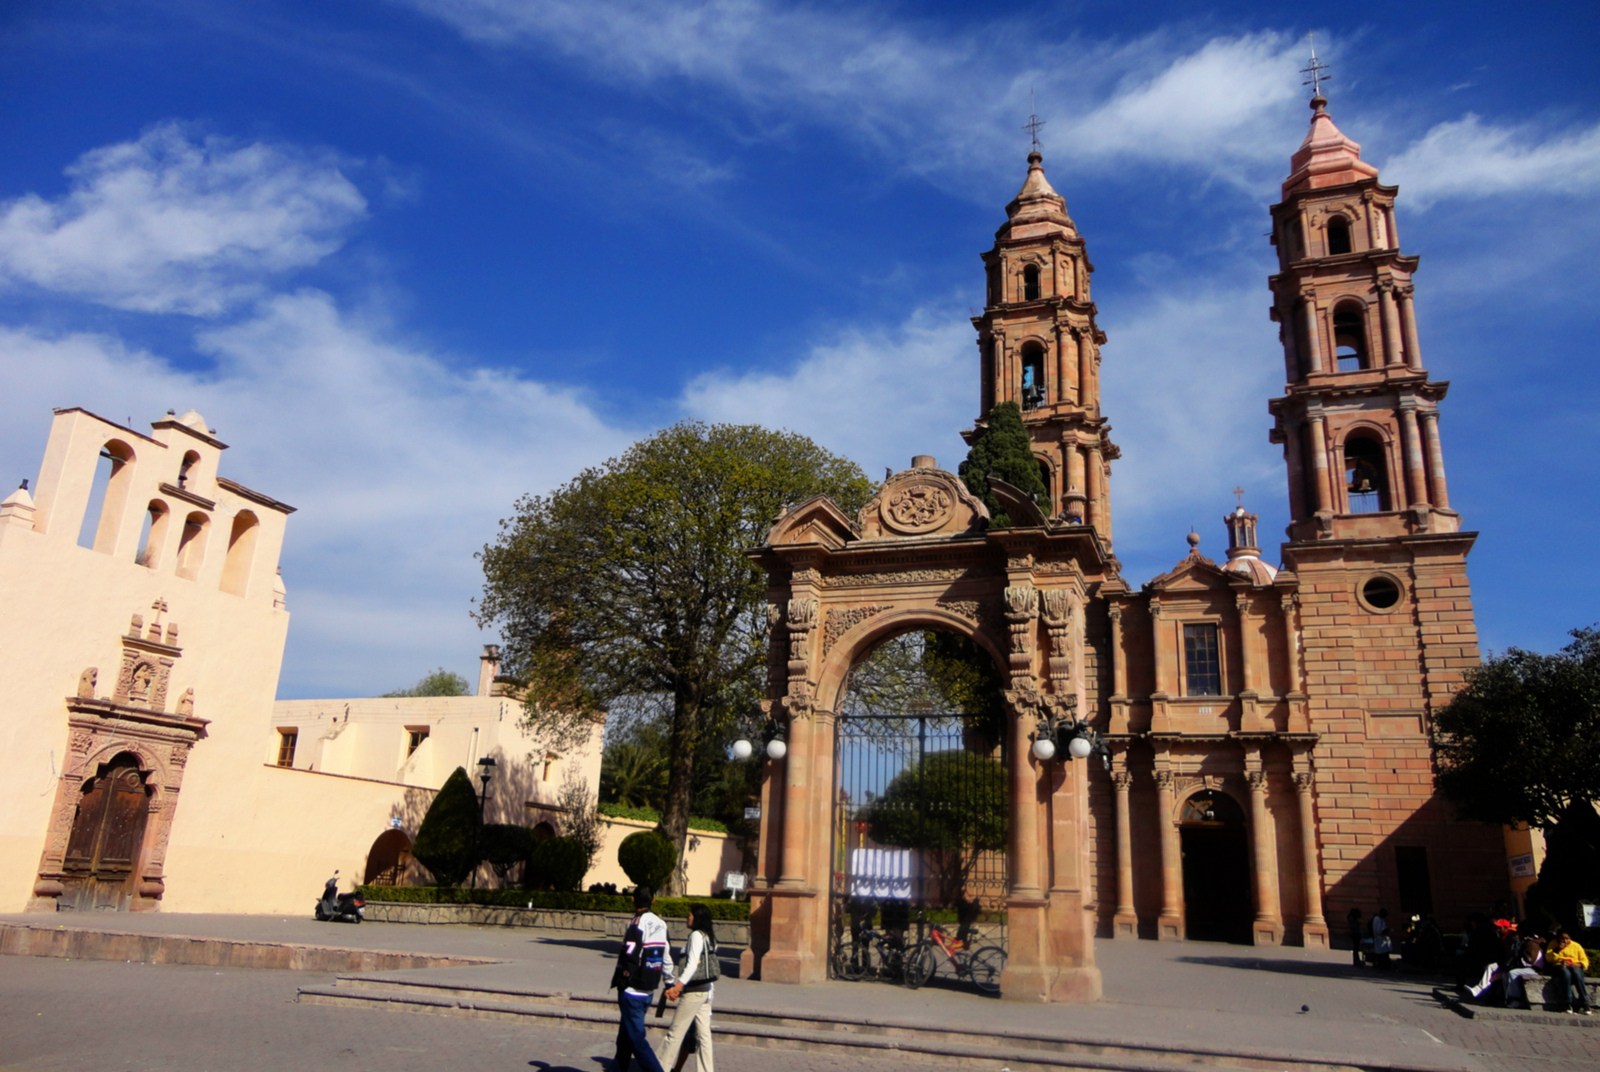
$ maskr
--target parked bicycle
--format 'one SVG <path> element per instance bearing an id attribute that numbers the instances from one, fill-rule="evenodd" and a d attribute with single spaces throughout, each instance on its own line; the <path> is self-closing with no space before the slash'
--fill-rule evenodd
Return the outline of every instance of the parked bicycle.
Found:
<path id="1" fill-rule="evenodd" d="M 932 979 L 938 969 L 941 955 L 958 979 L 968 979 L 985 993 L 998 993 L 1007 954 L 1000 945 L 986 945 L 974 948 L 952 939 L 938 925 L 931 925 L 928 936 L 916 944 L 905 954 L 905 984 L 912 989 L 918 989 Z"/>
<path id="2" fill-rule="evenodd" d="M 841 933 L 836 940 L 832 963 L 833 973 L 836 978 L 852 981 L 871 979 L 901 981 L 904 975 L 905 957 L 904 940 L 900 935 L 878 930 L 869 925 L 861 928 L 855 938 Z"/>

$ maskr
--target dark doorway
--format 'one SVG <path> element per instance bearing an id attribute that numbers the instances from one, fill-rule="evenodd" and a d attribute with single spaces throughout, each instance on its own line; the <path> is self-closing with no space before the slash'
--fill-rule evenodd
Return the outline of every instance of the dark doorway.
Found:
<path id="1" fill-rule="evenodd" d="M 392 828 L 379 835 L 369 850 L 363 883 L 368 884 L 395 886 L 399 885 L 411 859 L 412 840 L 403 830 Z"/>
<path id="2" fill-rule="evenodd" d="M 1187 939 L 1251 944 L 1253 913 L 1248 846 L 1243 812 L 1232 798 L 1220 792 L 1207 790 L 1186 799 L 1180 819 L 1180 832 Z"/>
<path id="3" fill-rule="evenodd" d="M 59 909 L 116 911 L 127 910 L 133 895 L 149 807 L 149 791 L 135 755 L 122 752 L 83 785 L 68 843 L 63 866 L 63 892 L 57 901 Z"/>
<path id="4" fill-rule="evenodd" d="M 1397 846 L 1395 850 L 1401 910 L 1403 915 L 1432 915 L 1433 909 L 1427 853 L 1426 848 L 1414 846 Z"/>

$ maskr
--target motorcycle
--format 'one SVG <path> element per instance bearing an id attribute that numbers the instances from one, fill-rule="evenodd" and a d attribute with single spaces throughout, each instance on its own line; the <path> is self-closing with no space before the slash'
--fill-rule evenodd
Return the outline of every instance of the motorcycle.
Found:
<path id="1" fill-rule="evenodd" d="M 358 892 L 346 893 L 342 894 L 338 892 L 338 882 L 339 874 L 337 870 L 325 885 L 322 897 L 315 903 L 314 914 L 317 921 L 345 922 L 358 924 L 362 922 L 365 902 Z"/>

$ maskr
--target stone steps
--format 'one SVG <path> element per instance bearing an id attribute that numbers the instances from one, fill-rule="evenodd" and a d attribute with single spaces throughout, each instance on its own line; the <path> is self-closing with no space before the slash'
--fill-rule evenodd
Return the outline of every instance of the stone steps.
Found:
<path id="1" fill-rule="evenodd" d="M 1181 1068 L 1203 1068 L 1211 1072 L 1423 1072 L 1424 1066 L 1397 1063 L 1337 1062 L 1245 1049 L 1232 1052 L 1144 1045 L 1117 1040 L 949 1025 L 942 1023 L 865 1018 L 844 1020 L 807 1012 L 785 1012 L 718 1004 L 715 1013 L 716 1036 L 734 1045 L 822 1052 L 855 1058 L 913 1056 L 924 1063 L 964 1065 L 1001 1063 L 1015 1072 L 1168 1072 Z M 301 987 L 297 1000 L 307 1003 L 375 1008 L 424 1014 L 529 1021 L 559 1020 L 567 1025 L 614 1033 L 617 1021 L 615 996 L 370 976 L 338 976 L 333 986 Z M 663 1036 L 671 1017 L 657 1020 L 652 1013 L 646 1025 Z"/>

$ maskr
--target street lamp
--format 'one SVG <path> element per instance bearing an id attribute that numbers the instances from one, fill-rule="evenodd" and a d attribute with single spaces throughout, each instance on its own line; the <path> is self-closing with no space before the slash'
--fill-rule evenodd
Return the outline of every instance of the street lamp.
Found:
<path id="1" fill-rule="evenodd" d="M 764 744 L 764 750 L 768 758 L 776 761 L 784 758 L 787 752 L 787 747 L 782 728 L 769 714 L 765 719 L 762 734 Z M 732 743 L 731 750 L 734 759 L 741 761 L 748 759 L 755 753 L 755 746 L 748 738 L 741 738 Z"/>
<path id="2" fill-rule="evenodd" d="M 488 784 L 492 778 L 497 761 L 491 757 L 484 757 L 478 760 L 479 773 L 478 777 L 482 787 L 480 794 L 480 824 L 483 820 L 486 806 Z"/>
<path id="3" fill-rule="evenodd" d="M 1072 714 L 1060 719 L 1048 711 L 1038 724 L 1032 751 L 1035 757 L 1044 762 L 1056 758 L 1063 748 L 1070 759 L 1086 759 L 1092 755 L 1099 754 L 1106 769 L 1110 770 L 1110 752 L 1103 740 L 1087 721 L 1079 719 Z"/>

